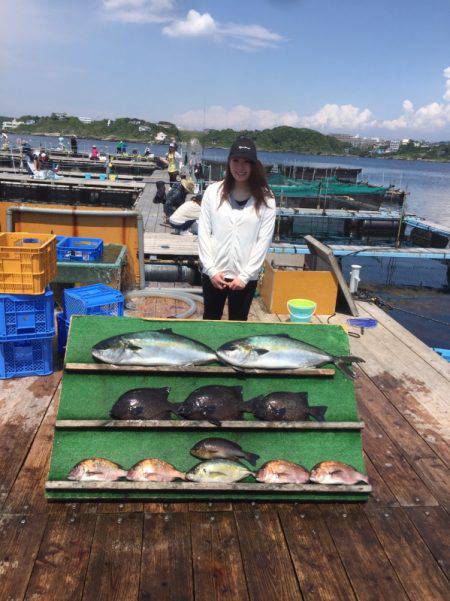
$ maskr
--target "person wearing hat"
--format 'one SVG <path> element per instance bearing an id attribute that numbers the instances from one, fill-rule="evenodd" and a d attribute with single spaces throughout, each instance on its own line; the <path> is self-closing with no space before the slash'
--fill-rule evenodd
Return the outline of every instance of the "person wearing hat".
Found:
<path id="1" fill-rule="evenodd" d="M 171 233 L 182 235 L 188 235 L 193 233 L 193 228 L 198 220 L 200 215 L 202 196 L 200 193 L 188 199 L 173 212 L 169 219 L 169 223 L 175 231 Z"/>
<path id="2" fill-rule="evenodd" d="M 180 207 L 185 202 L 187 194 L 194 194 L 195 190 L 195 183 L 190 179 L 183 178 L 180 182 L 175 182 L 167 194 L 163 209 L 167 221 L 179 206 Z"/>
<path id="3" fill-rule="evenodd" d="M 177 181 L 177 178 L 179 174 L 182 158 L 180 154 L 177 150 L 177 145 L 174 141 L 169 144 L 169 149 L 166 155 L 166 160 L 168 165 L 169 181 L 171 184 Z"/>
<path id="4" fill-rule="evenodd" d="M 275 225 L 276 211 L 275 200 L 267 182 L 265 170 L 258 158 L 255 145 L 251 139 L 240 136 L 231 146 L 224 180 L 210 185 L 204 193 L 199 221 L 198 236 L 199 256 L 202 267 L 202 282 L 204 302 L 204 319 L 220 320 L 227 300 L 229 319 L 246 321 L 255 292 L 260 271 L 271 242 Z"/>
<path id="5" fill-rule="evenodd" d="M 91 150 L 90 159 L 91 160 L 99 160 L 99 153 L 97 148 L 96 145 L 93 145 Z"/>

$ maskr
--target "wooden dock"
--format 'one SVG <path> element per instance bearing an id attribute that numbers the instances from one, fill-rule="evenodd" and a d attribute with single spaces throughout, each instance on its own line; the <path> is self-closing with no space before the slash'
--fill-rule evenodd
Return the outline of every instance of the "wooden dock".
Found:
<path id="1" fill-rule="evenodd" d="M 442 249 L 414 247 L 400 248 L 377 246 L 335 245 L 329 245 L 336 256 L 342 256 L 353 255 L 367 257 L 402 258 L 424 258 L 450 261 L 450 248 Z M 177 236 L 159 231 L 150 231 L 146 230 L 144 238 L 144 251 L 146 256 L 163 256 L 198 257 L 198 245 L 196 236 Z M 309 254 L 308 246 L 304 245 L 285 243 L 272 243 L 270 252 L 290 254 Z"/>
<path id="2" fill-rule="evenodd" d="M 362 356 L 366 362 L 357 368 L 356 388 L 360 417 L 365 423 L 363 438 L 367 468 L 374 492 L 367 504 L 319 504 L 222 502 L 208 503 L 48 503 L 44 494 L 62 371 L 47 377 L 5 380 L 0 383 L 0 600 L 59 600 L 67 599 L 100 600 L 247 600 L 262 601 L 325 600 L 442 601 L 449 598 L 448 512 L 450 505 L 448 464 L 450 460 L 448 403 L 450 386 L 450 365 L 375 306 L 359 302 L 359 313 L 379 319 L 379 325 L 358 338 L 350 337 L 352 353 Z M 267 314 L 256 301 L 251 309 L 251 319 L 259 321 L 285 321 L 286 316 Z M 343 315 L 330 318 L 330 323 L 346 322 Z"/>

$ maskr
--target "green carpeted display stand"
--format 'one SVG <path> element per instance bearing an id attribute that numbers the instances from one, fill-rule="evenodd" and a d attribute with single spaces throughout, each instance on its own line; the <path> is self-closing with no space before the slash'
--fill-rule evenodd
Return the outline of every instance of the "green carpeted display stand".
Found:
<path id="1" fill-rule="evenodd" d="M 179 470 L 186 471 L 199 461 L 188 453 L 193 445 L 204 437 L 219 436 L 236 441 L 246 450 L 260 455 L 256 469 L 270 459 L 287 459 L 301 464 L 308 468 L 323 460 L 336 460 L 351 464 L 358 470 L 365 472 L 360 431 L 231 430 L 222 428 L 213 430 L 118 430 L 56 429 L 49 477 L 49 481 L 65 480 L 70 469 L 80 460 L 94 456 L 106 458 L 119 463 L 126 469 L 144 458 L 157 457 L 171 463 Z M 210 384 L 242 385 L 244 400 L 274 391 L 308 391 L 310 405 L 327 405 L 326 421 L 354 421 L 358 420 L 353 383 L 337 369 L 334 377 L 291 377 L 247 375 L 216 376 L 171 374 L 95 373 L 64 372 L 58 420 L 109 419 L 109 410 L 122 393 L 137 387 L 170 387 L 169 401 L 181 402 L 197 387 Z M 92 346 L 105 338 L 122 333 L 170 328 L 176 333 L 194 338 L 216 349 L 224 342 L 249 335 L 286 333 L 319 347 L 334 355 L 349 354 L 347 334 L 340 326 L 257 323 L 253 322 L 163 321 L 108 317 L 80 317 L 72 318 L 66 356 L 66 363 L 94 363 L 91 353 Z M 47 497 L 53 499 L 157 499 L 172 500 L 184 499 L 315 500 L 366 500 L 368 493 L 342 493 L 337 490 L 330 493 L 294 493 L 266 491 L 246 493 L 231 491 L 143 491 L 47 491 Z M 245 419 L 253 419 L 249 413 Z"/>

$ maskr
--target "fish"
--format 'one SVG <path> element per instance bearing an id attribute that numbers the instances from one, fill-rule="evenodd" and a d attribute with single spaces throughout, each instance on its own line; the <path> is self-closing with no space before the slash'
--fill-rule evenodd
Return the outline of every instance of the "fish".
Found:
<path id="1" fill-rule="evenodd" d="M 322 484 L 341 484 L 352 485 L 361 482 L 369 483 L 368 477 L 365 475 L 359 472 L 353 467 L 347 464 L 337 461 L 324 461 L 317 464 L 312 468 L 310 476 L 311 482 Z"/>
<path id="2" fill-rule="evenodd" d="M 161 330 L 134 332 L 111 337 L 101 341 L 92 347 L 92 354 L 94 358 L 102 362 L 119 365 L 166 366 L 177 366 L 202 365 L 217 361 L 217 357 L 212 349 L 200 342 L 175 333 L 170 329 L 159 329 Z"/>
<path id="3" fill-rule="evenodd" d="M 179 471 L 171 464 L 159 459 L 153 458 L 148 458 L 138 462 L 132 467 L 131 467 L 126 476 L 127 480 L 136 481 L 163 482 L 170 482 L 178 478 L 179 479 L 185 480 L 185 474 Z"/>
<path id="4" fill-rule="evenodd" d="M 364 362 L 362 358 L 350 355 L 334 356 L 327 353 L 319 348 L 291 337 L 289 334 L 278 334 L 276 335 L 258 335 L 227 342 L 216 351 L 219 359 L 223 362 L 232 366 L 238 370 L 261 369 L 270 370 L 291 369 L 319 367 L 330 363 L 334 364 L 349 378 L 355 377 L 350 365 L 355 362 Z"/>
<path id="5" fill-rule="evenodd" d="M 189 470 L 186 474 L 186 479 L 191 481 L 203 483 L 234 483 L 252 474 L 252 472 L 239 462 L 232 461 L 225 459 L 212 459 L 198 464 Z"/>
<path id="6" fill-rule="evenodd" d="M 191 393 L 189 395 L 184 402 L 180 404 L 172 411 L 178 416 L 184 419 L 193 420 L 206 420 L 218 426 L 221 426 L 221 420 L 232 420 L 241 419 L 245 406 L 242 395 L 242 386 L 211 385 L 198 388 Z"/>
<path id="7" fill-rule="evenodd" d="M 123 469 L 120 465 L 107 459 L 102 458 L 92 457 L 81 461 L 74 466 L 69 473 L 68 478 L 69 480 L 80 481 L 114 481 L 127 475 L 127 471 Z"/>
<path id="8" fill-rule="evenodd" d="M 130 390 L 121 395 L 112 408 L 110 412 L 110 416 L 115 419 L 126 420 L 137 420 L 170 419 L 173 406 L 168 400 L 168 396 L 170 388 L 164 387 L 162 388 L 138 388 Z"/>
<path id="9" fill-rule="evenodd" d="M 324 421 L 324 417 L 328 407 L 326 406 L 318 406 L 310 407 L 308 403 L 308 394 L 305 392 L 274 392 L 266 395 L 261 395 L 249 400 L 246 404 L 246 410 L 251 413 L 260 420 L 271 421 L 306 421 L 310 415 L 318 421 Z"/>
<path id="10" fill-rule="evenodd" d="M 265 463 L 257 473 L 255 477 L 257 481 L 267 483 L 289 483 L 302 484 L 308 482 L 310 475 L 308 470 L 299 464 L 284 460 L 272 460 Z"/>
<path id="11" fill-rule="evenodd" d="M 194 456 L 200 459 L 209 459 L 218 458 L 236 460 L 242 458 L 247 460 L 250 464 L 255 465 L 260 456 L 256 454 L 244 451 L 240 445 L 232 441 L 221 438 L 206 438 L 196 443 L 190 452 Z"/>

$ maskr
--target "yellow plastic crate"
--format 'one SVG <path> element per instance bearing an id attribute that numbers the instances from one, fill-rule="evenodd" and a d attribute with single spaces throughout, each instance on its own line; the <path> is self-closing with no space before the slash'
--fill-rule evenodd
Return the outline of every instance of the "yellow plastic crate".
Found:
<path id="1" fill-rule="evenodd" d="M 56 236 L 48 234 L 39 234 L 20 232 L 16 233 L 0 233 L 0 293 L 7 294 L 44 294 L 47 285 L 55 278 L 57 272 L 56 251 Z"/>

